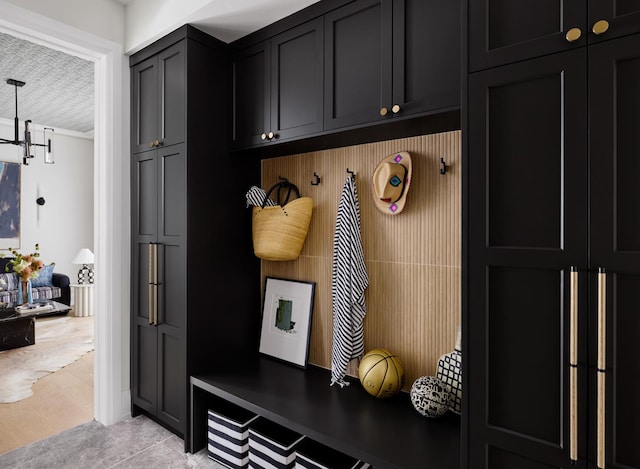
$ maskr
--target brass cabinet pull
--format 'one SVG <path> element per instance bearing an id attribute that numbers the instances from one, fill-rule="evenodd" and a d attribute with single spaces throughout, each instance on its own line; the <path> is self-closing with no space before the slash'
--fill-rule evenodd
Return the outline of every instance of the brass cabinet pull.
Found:
<path id="1" fill-rule="evenodd" d="M 386 116 L 388 112 L 388 109 L 386 107 L 382 107 L 379 112 L 381 116 Z"/>
<path id="2" fill-rule="evenodd" d="M 582 33 L 580 28 L 572 28 L 567 31 L 565 37 L 568 42 L 574 42 L 578 40 L 581 36 Z"/>
<path id="3" fill-rule="evenodd" d="M 268 137 L 269 139 L 273 139 L 275 136 L 276 135 L 272 132 L 269 132 Z"/>
<path id="4" fill-rule="evenodd" d="M 152 148 L 155 146 L 155 142 L 153 141 L 152 140 L 149 144 L 149 147 Z"/>
<path id="5" fill-rule="evenodd" d="M 154 274 L 153 272 L 154 278 L 154 303 L 153 301 L 154 309 L 154 325 L 158 326 L 158 247 L 157 243 L 154 243 Z"/>
<path id="6" fill-rule="evenodd" d="M 153 256 L 152 254 L 153 250 L 152 243 L 149 243 L 148 246 L 148 312 L 148 321 L 149 325 L 153 325 L 153 277 L 152 273 L 153 271 L 152 260 Z"/>
<path id="7" fill-rule="evenodd" d="M 394 106 L 393 104 L 392 111 L 395 115 L 396 114 L 400 112 L 401 108 L 398 104 L 395 104 Z"/>
<path id="8" fill-rule="evenodd" d="M 593 24 L 592 28 L 592 32 L 596 35 L 600 35 L 606 32 L 609 28 L 609 23 L 608 21 L 603 19 L 604 20 L 600 20 Z"/>
<path id="9" fill-rule="evenodd" d="M 569 423 L 570 433 L 570 460 L 575 463 L 578 458 L 578 375 L 578 297 L 578 272 L 576 267 L 572 266 L 570 273 L 570 328 L 569 351 L 569 377 L 570 407 L 569 411 L 570 417 Z"/>
<path id="10" fill-rule="evenodd" d="M 265 140 L 267 139 L 267 135 L 266 133 L 262 133 L 260 137 L 262 139 L 260 140 Z"/>
<path id="11" fill-rule="evenodd" d="M 606 275 L 604 268 L 600 268 L 598 272 L 598 281 L 597 328 L 597 422 L 596 426 L 597 430 L 597 467 L 600 469 L 605 469 L 605 426 L 606 422 L 605 417 L 606 365 Z"/>

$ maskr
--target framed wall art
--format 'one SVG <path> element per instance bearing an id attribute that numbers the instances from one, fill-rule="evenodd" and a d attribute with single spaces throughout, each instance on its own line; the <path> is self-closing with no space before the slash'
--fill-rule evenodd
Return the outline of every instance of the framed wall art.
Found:
<path id="1" fill-rule="evenodd" d="M 266 277 L 264 295 L 262 324 L 259 349 L 260 353 L 295 365 L 303 368 L 307 366 L 312 313 L 314 300 L 315 283 L 270 277 Z"/>
<path id="2" fill-rule="evenodd" d="M 20 217 L 21 209 L 20 205 L 21 185 L 21 164 L 0 161 L 0 250 L 5 250 L 11 248 L 20 249 Z"/>

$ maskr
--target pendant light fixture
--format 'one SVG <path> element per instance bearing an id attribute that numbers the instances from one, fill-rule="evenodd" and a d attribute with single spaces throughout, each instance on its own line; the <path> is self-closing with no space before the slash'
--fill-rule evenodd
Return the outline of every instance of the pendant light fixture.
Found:
<path id="1" fill-rule="evenodd" d="M 19 129 L 18 106 L 18 97 L 17 99 L 18 88 L 24 86 L 25 82 L 13 79 L 7 79 L 7 84 L 15 86 L 15 110 L 14 127 L 14 140 L 0 138 L 0 144 L 11 144 L 23 147 L 23 164 L 28 165 L 30 159 L 34 158 L 34 151 L 33 147 L 45 147 L 44 162 L 50 164 L 54 164 L 53 143 L 53 129 L 44 127 L 44 144 L 33 143 L 32 139 L 31 120 L 24 120 L 24 139 L 20 141 Z"/>

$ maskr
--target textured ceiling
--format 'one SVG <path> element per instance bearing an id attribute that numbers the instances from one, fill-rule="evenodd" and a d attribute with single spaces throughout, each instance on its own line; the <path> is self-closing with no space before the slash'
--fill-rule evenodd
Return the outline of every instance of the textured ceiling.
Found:
<path id="1" fill-rule="evenodd" d="M 18 87 L 18 116 L 21 122 L 29 118 L 34 124 L 50 126 L 57 130 L 64 129 L 84 133 L 92 131 L 94 126 L 94 66 L 92 62 L 2 33 L 0 33 L 0 118 L 11 119 L 15 118 L 15 87 L 6 83 L 7 79 L 11 78 L 27 83 L 22 87 Z M 12 138 L 12 135 L 0 135 L 4 138 Z"/>

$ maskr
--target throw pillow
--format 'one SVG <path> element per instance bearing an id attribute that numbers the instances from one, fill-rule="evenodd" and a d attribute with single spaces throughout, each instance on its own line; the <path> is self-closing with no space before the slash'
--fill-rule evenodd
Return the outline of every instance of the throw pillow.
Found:
<path id="1" fill-rule="evenodd" d="M 46 265 L 40 270 L 37 278 L 31 280 L 32 287 L 52 286 L 52 279 L 54 267 L 55 263 L 49 264 L 51 265 Z"/>

